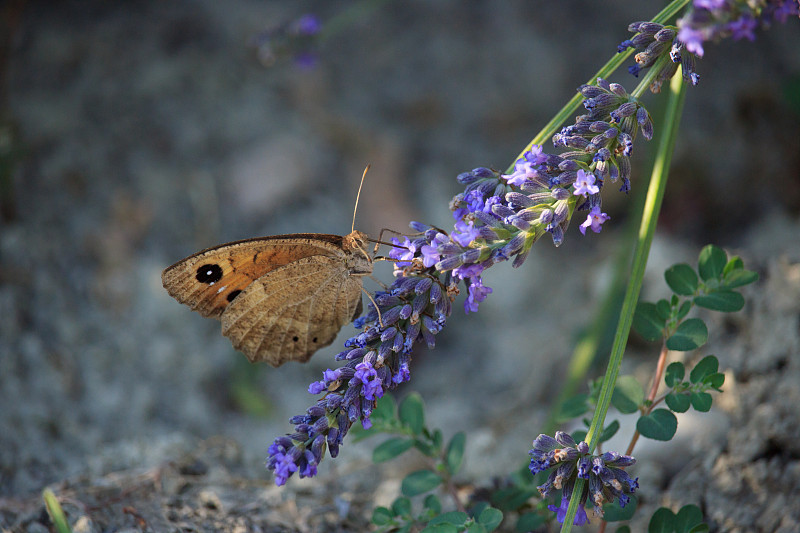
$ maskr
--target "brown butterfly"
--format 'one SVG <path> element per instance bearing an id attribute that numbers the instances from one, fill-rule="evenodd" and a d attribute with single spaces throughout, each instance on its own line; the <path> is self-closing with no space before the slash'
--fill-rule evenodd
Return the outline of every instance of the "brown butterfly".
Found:
<path id="1" fill-rule="evenodd" d="M 207 249 L 188 257 L 165 269 L 162 275 L 162 283 L 171 296 L 207 317 L 219 318 L 222 323 L 222 333 L 231 339 L 234 347 L 244 353 L 251 362 L 264 361 L 276 367 L 290 360 L 305 362 L 319 349 L 332 343 L 341 327 L 358 317 L 362 311 L 362 277 L 372 273 L 372 257 L 364 250 L 368 235 L 356 230 L 345 236 L 312 233 L 269 236 L 232 242 Z"/>
<path id="2" fill-rule="evenodd" d="M 231 339 L 234 347 L 244 353 L 251 362 L 265 361 L 276 368 L 287 361 L 307 362 L 318 349 L 330 345 L 343 325 L 357 318 L 362 312 L 362 277 L 373 273 L 373 257 L 366 252 L 367 234 L 353 229 L 347 236 L 314 233 L 279 235 L 237 241 L 206 249 L 184 259 L 165 269 L 162 274 L 162 283 L 171 296 L 207 317 L 221 319 L 223 334 Z"/>

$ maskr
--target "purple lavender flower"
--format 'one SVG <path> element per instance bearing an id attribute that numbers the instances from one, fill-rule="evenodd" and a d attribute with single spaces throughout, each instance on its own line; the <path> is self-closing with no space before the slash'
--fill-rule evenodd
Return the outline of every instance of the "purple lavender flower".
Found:
<path id="1" fill-rule="evenodd" d="M 375 400 L 383 396 L 383 388 L 381 382 L 378 378 L 377 372 L 369 362 L 362 362 L 355 366 L 356 371 L 353 379 L 361 382 L 362 386 L 362 394 L 365 399 L 370 400 Z"/>
<path id="2" fill-rule="evenodd" d="M 478 230 L 473 221 L 460 220 L 455 225 L 455 231 L 451 233 L 451 238 L 457 243 L 463 247 L 466 247 L 478 237 Z"/>
<path id="3" fill-rule="evenodd" d="M 757 21 L 749 15 L 744 15 L 738 19 L 728 23 L 728 29 L 731 33 L 734 40 L 740 40 L 745 38 L 751 41 L 755 41 L 755 30 L 757 26 Z"/>
<path id="4" fill-rule="evenodd" d="M 560 506 L 548 505 L 548 509 L 551 511 L 556 512 L 556 518 L 558 522 L 563 524 L 567 514 L 570 498 L 562 496 Z M 589 522 L 583 503 L 578 508 L 572 525 L 583 525 Z"/>
<path id="5" fill-rule="evenodd" d="M 589 228 L 595 233 L 600 233 L 602 224 L 611 218 L 605 213 L 601 212 L 600 206 L 594 206 L 591 210 L 585 222 L 580 225 L 580 230 L 583 235 L 585 235 L 586 229 Z"/>
<path id="6" fill-rule="evenodd" d="M 702 58 L 704 54 L 703 42 L 708 39 L 705 36 L 703 31 L 686 26 L 684 26 L 678 31 L 677 39 L 684 45 L 686 50 L 698 57 Z"/>
<path id="7" fill-rule="evenodd" d="M 289 57 L 293 58 L 296 65 L 303 68 L 309 68 L 315 66 L 317 59 L 314 51 L 317 37 L 322 29 L 322 23 L 316 15 L 306 14 L 297 19 L 260 33 L 252 41 L 257 50 L 258 58 L 264 66 L 272 66 L 279 60 Z"/>
<path id="8" fill-rule="evenodd" d="M 314 14 L 305 14 L 291 23 L 289 27 L 289 32 L 298 35 L 316 35 L 321 31 L 322 27 L 320 19 Z"/>
<path id="9" fill-rule="evenodd" d="M 578 477 L 587 480 L 580 496 L 580 505 L 573 525 L 581 525 L 588 520 L 583 506 L 591 496 L 595 516 L 603 517 L 602 504 L 618 499 L 621 507 L 625 506 L 629 500 L 629 496 L 638 488 L 638 479 L 631 478 L 623 469 L 636 463 L 633 457 L 610 452 L 606 452 L 600 455 L 590 455 L 588 445 L 584 442 L 576 443 L 570 435 L 560 431 L 555 433 L 555 438 L 542 434 L 533 441 L 533 449 L 529 452 L 531 459 L 529 468 L 533 474 L 556 467 L 551 473 L 546 482 L 538 488 L 543 497 L 547 497 L 552 490 L 562 489 L 562 498 L 560 506 L 549 505 L 549 509 L 557 513 L 557 520 L 562 523 L 566 517 L 566 511 Z"/>
<path id="10" fill-rule="evenodd" d="M 515 163 L 515 169 L 513 173 L 509 175 L 503 175 L 502 178 L 506 180 L 509 185 L 520 187 L 526 182 L 535 180 L 538 176 L 538 169 L 542 164 L 546 162 L 546 156 L 542 151 L 542 146 L 536 145 L 532 145 L 530 150 L 525 153 L 522 158 Z"/>
<path id="11" fill-rule="evenodd" d="M 468 290 L 468 296 L 464 303 L 464 308 L 466 313 L 478 311 L 478 304 L 486 299 L 487 295 L 493 292 L 489 286 L 483 286 L 482 277 L 478 276 L 470 278 L 470 284 Z"/>
<path id="12" fill-rule="evenodd" d="M 594 174 L 580 169 L 578 171 L 576 180 L 574 183 L 574 187 L 573 194 L 577 196 L 578 195 L 585 197 L 591 194 L 595 194 L 599 193 L 600 189 L 595 183 L 596 179 Z"/>
<path id="13" fill-rule="evenodd" d="M 403 241 L 393 236 L 391 242 L 396 245 L 389 250 L 389 257 L 396 260 L 395 265 L 399 267 L 409 266 L 410 265 L 416 251 L 416 247 L 413 242 L 410 241 L 408 237 L 403 237 Z"/>

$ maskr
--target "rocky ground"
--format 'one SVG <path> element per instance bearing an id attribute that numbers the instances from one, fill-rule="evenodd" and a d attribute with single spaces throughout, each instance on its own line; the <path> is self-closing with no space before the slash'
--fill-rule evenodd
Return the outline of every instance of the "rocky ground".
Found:
<path id="1" fill-rule="evenodd" d="M 338 459 L 325 461 L 317 478 L 275 487 L 262 462 L 271 439 L 292 429 L 286 420 L 314 401 L 305 388 L 327 368 L 345 336 L 304 366 L 252 367 L 219 333 L 219 325 L 172 301 L 160 285 L 162 268 L 202 248 L 234 239 L 290 232 L 349 232 L 354 199 L 363 166 L 371 163 L 355 226 L 374 235 L 383 227 L 404 229 L 410 219 L 449 226 L 448 199 L 459 190 L 454 176 L 481 164 L 504 169 L 547 120 L 626 38 L 626 23 L 656 14 L 662 2 L 362 2 L 199 2 L 4 2 L 7 43 L 2 61 L 3 176 L 0 203 L 0 526 L 3 531 L 49 531 L 40 491 L 49 486 L 59 497 L 75 531 L 366 531 L 372 509 L 397 497 L 402 474 L 418 466 L 413 459 L 374 466 L 369 459 L 373 441 L 346 442 Z M 645 287 L 646 298 L 663 297 L 663 269 L 678 261 L 692 261 L 708 241 L 740 255 L 762 280 L 745 291 L 749 303 L 739 314 L 707 316 L 712 336 L 703 352 L 717 355 L 726 374 L 725 390 L 709 414 L 681 417 L 676 443 L 641 442 L 637 451 L 642 511 L 697 503 L 714 531 L 800 531 L 800 288 L 800 113 L 797 96 L 800 67 L 798 20 L 749 41 L 709 46 L 699 67 L 702 85 L 691 90 Z M 459 483 L 484 487 L 523 463 L 555 396 L 576 338 L 604 294 L 632 201 L 609 187 L 603 194 L 612 218 L 602 234 L 582 237 L 573 226 L 559 250 L 543 239 L 519 271 L 501 264 L 485 276 L 494 292 L 476 315 L 456 311 L 433 351 L 417 350 L 411 380 L 398 394 L 421 391 L 431 424 L 450 434 L 468 431 L 466 466 Z M 319 8 L 322 21 L 341 21 L 320 46 L 317 64 L 310 70 L 285 61 L 266 68 L 251 43 L 260 31 Z M 635 341 L 624 370 L 646 379 L 658 349 Z M 649 146 L 639 139 L 633 187 L 644 187 Z M 645 102 L 657 118 L 665 100 L 649 95 Z M 391 268 L 381 264 L 377 276 L 387 282 Z M 617 79 L 632 89 L 635 81 L 621 74 Z"/>

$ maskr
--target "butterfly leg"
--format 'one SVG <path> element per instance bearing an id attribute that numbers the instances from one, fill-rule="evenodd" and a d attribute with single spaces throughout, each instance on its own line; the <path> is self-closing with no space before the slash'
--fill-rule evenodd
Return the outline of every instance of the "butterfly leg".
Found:
<path id="1" fill-rule="evenodd" d="M 381 313 L 379 307 L 377 303 L 370 293 L 361 287 L 362 292 L 366 295 L 373 305 L 378 315 L 378 319 L 380 327 L 383 328 L 384 326 L 382 319 Z M 385 285 L 372 276 L 368 276 L 380 284 L 385 288 L 387 288 Z"/>

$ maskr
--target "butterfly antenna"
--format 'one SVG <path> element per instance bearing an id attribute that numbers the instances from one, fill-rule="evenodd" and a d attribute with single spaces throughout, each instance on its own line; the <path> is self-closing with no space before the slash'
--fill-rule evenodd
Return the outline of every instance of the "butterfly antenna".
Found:
<path id="1" fill-rule="evenodd" d="M 367 165 L 363 172 L 356 199 L 355 203 L 353 216 L 351 228 L 351 234 L 354 230 L 355 224 L 355 218 L 358 206 L 360 195 L 365 179 L 367 173 L 370 168 L 370 165 Z"/>

